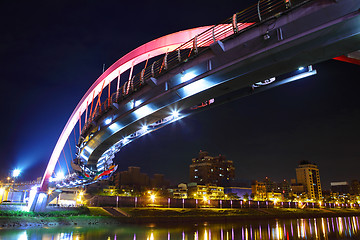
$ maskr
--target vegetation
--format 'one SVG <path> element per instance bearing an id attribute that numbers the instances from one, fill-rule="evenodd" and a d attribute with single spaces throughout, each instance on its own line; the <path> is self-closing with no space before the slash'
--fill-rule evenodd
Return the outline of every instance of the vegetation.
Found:
<path id="1" fill-rule="evenodd" d="M 29 212 L 25 211 L 5 210 L 0 210 L 0 217 L 8 217 L 12 216 L 17 217 L 65 217 L 74 216 L 89 215 L 90 213 L 89 209 L 86 207 L 80 207 L 73 210 L 60 211 L 42 212 Z"/>

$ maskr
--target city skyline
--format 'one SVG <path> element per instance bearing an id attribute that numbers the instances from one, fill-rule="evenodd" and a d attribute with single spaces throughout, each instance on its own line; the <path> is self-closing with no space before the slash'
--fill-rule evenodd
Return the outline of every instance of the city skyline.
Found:
<path id="1" fill-rule="evenodd" d="M 226 104 L 188 117 L 141 138 L 123 149 L 117 155 L 120 171 L 131 165 L 136 165 L 150 173 L 161 172 L 172 177 L 171 181 L 180 181 L 188 178 L 187 165 L 199 150 L 205 150 L 214 155 L 223 154 L 229 159 L 233 160 L 237 171 L 235 176 L 246 179 L 256 179 L 260 176 L 269 176 L 275 179 L 290 178 L 296 174 L 293 170 L 301 160 L 316 162 L 321 170 L 322 181 L 327 187 L 331 181 L 359 179 L 357 170 L 360 166 L 359 159 L 359 125 L 360 115 L 357 88 L 359 84 L 356 77 L 360 74 L 359 66 L 330 60 L 319 64 L 314 64 L 314 68 L 318 71 L 317 75 Z M 2 3 L 2 7 L 10 12 L 2 16 L 2 20 L 10 24 L 4 28 L 0 57 L 3 67 L 1 75 L 2 81 L 10 90 L 1 94 L 1 103 L 6 116 L 1 119 L 1 124 L 5 127 L 0 152 L 5 166 L 1 171 L 4 176 L 14 168 L 22 168 L 24 179 L 31 179 L 43 173 L 52 150 L 68 117 L 84 92 L 102 72 L 102 64 L 109 66 L 119 58 L 141 44 L 163 35 L 189 28 L 217 23 L 255 2 L 249 1 L 234 7 L 229 1 L 221 11 L 213 7 L 204 5 L 203 11 L 192 15 L 189 9 L 181 7 L 187 18 L 171 19 L 171 24 L 156 25 L 163 17 L 159 5 L 151 6 L 151 15 L 146 11 L 142 12 L 156 28 L 134 31 L 143 22 L 120 24 L 124 30 L 117 32 L 112 29 L 118 29 L 117 22 L 125 22 L 128 16 L 118 16 L 114 10 L 107 15 L 100 10 L 118 9 L 117 3 L 107 4 L 72 5 L 66 2 L 58 5 L 52 15 L 47 13 L 55 7 L 49 4 L 39 7 L 40 14 L 35 14 L 27 9 L 36 9 L 33 5 L 26 9 L 26 4 L 16 12 L 12 11 L 15 7 L 12 3 Z M 90 18 L 98 13 L 102 21 Z M 166 13 L 170 20 L 171 14 Z"/>

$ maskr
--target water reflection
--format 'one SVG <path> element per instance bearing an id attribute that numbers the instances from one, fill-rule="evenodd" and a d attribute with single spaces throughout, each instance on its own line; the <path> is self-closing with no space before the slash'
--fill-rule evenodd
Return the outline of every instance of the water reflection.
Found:
<path id="1" fill-rule="evenodd" d="M 112 240 L 121 239 L 143 239 L 150 240 L 177 239 L 188 240 L 192 239 L 197 240 L 232 240 L 236 239 L 251 240 L 265 239 L 263 240 L 292 239 L 356 239 L 360 238 L 358 217 L 340 217 L 336 218 L 320 218 L 302 219 L 280 220 L 258 221 L 245 221 L 223 224 L 207 224 L 171 226 L 162 227 L 160 226 L 148 226 L 126 225 L 107 227 L 94 227 L 88 228 L 84 227 L 54 228 L 49 228 L 18 230 L 0 230 L 0 240 L 9 240 L 63 240 L 104 239 Z"/>

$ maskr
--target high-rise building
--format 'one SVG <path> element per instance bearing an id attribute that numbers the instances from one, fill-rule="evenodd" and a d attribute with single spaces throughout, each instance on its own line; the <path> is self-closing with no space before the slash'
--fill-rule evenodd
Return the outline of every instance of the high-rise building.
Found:
<path id="1" fill-rule="evenodd" d="M 322 197 L 322 192 L 320 179 L 319 170 L 316 164 L 312 164 L 312 163 L 306 161 L 302 161 L 296 169 L 296 171 L 297 183 L 298 183 L 302 184 L 307 195 L 309 199 L 321 199 Z"/>
<path id="2" fill-rule="evenodd" d="M 200 184 L 214 184 L 219 186 L 226 185 L 230 182 L 234 180 L 235 174 L 235 169 L 233 165 L 233 161 L 226 160 L 225 156 L 220 155 L 216 157 L 209 156 L 208 152 L 200 151 L 200 152 L 197 158 L 193 158 L 190 167 L 190 182 L 194 182 Z"/>

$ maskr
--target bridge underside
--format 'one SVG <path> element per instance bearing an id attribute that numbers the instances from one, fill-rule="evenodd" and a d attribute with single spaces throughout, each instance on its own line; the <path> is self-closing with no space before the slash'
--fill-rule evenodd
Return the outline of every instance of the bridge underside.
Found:
<path id="1" fill-rule="evenodd" d="M 311 1 L 294 10 L 268 20 L 243 32 L 233 36 L 221 42 L 216 42 L 196 57 L 180 65 L 156 79 L 147 79 L 148 85 L 133 94 L 126 99 L 114 105 L 111 110 L 101 116 L 84 135 L 80 155 L 81 159 L 91 168 L 96 169 L 99 160 L 103 155 L 107 151 L 121 140 L 139 130 L 144 125 L 148 125 L 165 118 L 175 109 L 181 111 L 208 100 L 243 89 L 250 89 L 253 84 L 294 70 L 301 66 L 307 66 L 359 50 L 360 36 L 360 18 L 359 14 L 360 2 L 352 0 L 345 0 L 341 1 Z M 107 125 L 105 119 L 111 119 L 111 123 Z"/>

